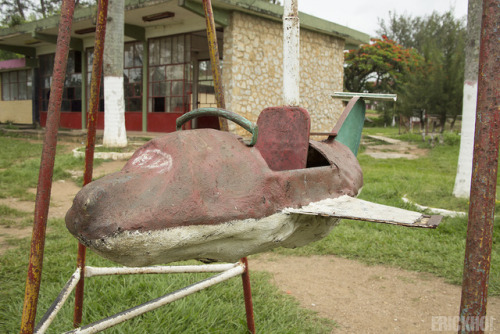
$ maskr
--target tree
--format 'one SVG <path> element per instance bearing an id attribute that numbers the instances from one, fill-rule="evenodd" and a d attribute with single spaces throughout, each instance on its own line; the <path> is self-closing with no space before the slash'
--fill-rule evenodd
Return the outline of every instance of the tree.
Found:
<path id="1" fill-rule="evenodd" d="M 57 13 L 59 11 L 61 4 L 62 0 L 39 0 L 39 1 L 38 5 L 33 6 L 35 13 L 36 11 L 36 16 L 39 18 L 46 18 Z M 76 2 L 75 5 L 78 5 L 78 2 Z"/>
<path id="2" fill-rule="evenodd" d="M 423 60 L 413 49 L 405 48 L 395 42 L 384 35 L 381 39 L 372 39 L 370 44 L 362 45 L 359 49 L 351 50 L 344 55 L 344 83 L 346 90 L 353 92 L 371 92 L 394 93 L 398 91 L 399 85 L 403 82 L 405 77 L 418 69 Z"/>
<path id="3" fill-rule="evenodd" d="M 400 95 L 401 90 L 408 78 L 421 72 L 424 61 L 422 57 L 411 48 L 405 48 L 384 35 L 381 39 L 372 39 L 370 44 L 362 45 L 358 50 L 351 50 L 345 54 L 344 83 L 346 90 L 353 92 L 392 93 Z M 380 102 L 377 109 L 383 113 L 384 120 L 387 124 L 393 118 L 394 107 L 393 103 L 386 103 Z"/>
<path id="4" fill-rule="evenodd" d="M 62 0 L 13 0 L 0 0 L 0 6 L 1 10 L 0 15 L 0 23 L 5 26 L 13 26 L 40 19 L 46 18 L 59 12 Z M 74 2 L 77 8 L 95 4 L 96 0 L 78 0 Z"/>
<path id="5" fill-rule="evenodd" d="M 125 123 L 124 79 L 123 74 L 124 32 L 124 0 L 110 0 L 108 4 L 108 10 L 103 59 L 104 85 L 104 91 L 105 115 L 104 126 L 103 145 L 109 147 L 123 147 L 127 146 L 127 141 Z"/>
<path id="6" fill-rule="evenodd" d="M 424 58 L 427 69 L 425 71 L 426 75 L 409 77 L 408 81 L 401 87 L 400 98 L 407 101 L 405 108 L 411 108 L 411 101 L 419 101 L 420 107 L 428 113 L 438 115 L 440 120 L 441 130 L 443 132 L 447 117 L 453 117 L 452 126 L 462 108 L 462 95 L 465 37 L 465 30 L 463 20 L 454 18 L 453 12 L 449 11 L 441 15 L 435 12 L 429 16 L 412 18 L 414 17 L 389 12 L 389 21 L 379 20 L 380 29 L 377 33 L 385 35 L 408 48 L 413 48 Z"/>
<path id="7" fill-rule="evenodd" d="M 412 76 L 421 75 L 425 63 L 423 58 L 412 48 L 405 48 L 383 34 L 382 39 L 372 39 L 370 44 L 363 45 L 358 49 L 350 51 L 344 54 L 345 61 L 344 68 L 344 86 L 347 91 L 356 92 L 389 93 L 395 93 L 401 96 L 401 91 L 406 83 Z M 387 123 L 393 118 L 394 107 L 393 103 L 388 104 L 380 102 L 377 109 L 383 113 L 384 122 Z"/>
<path id="8" fill-rule="evenodd" d="M 32 3 L 28 1 L 14 0 L 16 1 L 6 0 L 0 0 L 0 6 L 2 14 L 2 18 L 1 21 L 2 25 L 11 26 L 21 24 L 26 21 L 26 17 L 32 6 Z"/>

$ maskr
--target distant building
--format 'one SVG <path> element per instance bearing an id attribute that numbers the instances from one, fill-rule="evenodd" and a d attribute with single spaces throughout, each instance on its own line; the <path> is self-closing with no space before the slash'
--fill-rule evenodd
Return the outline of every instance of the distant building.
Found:
<path id="1" fill-rule="evenodd" d="M 126 105 L 126 130 L 168 132 L 175 131 L 175 118 L 197 107 L 215 106 L 214 94 L 202 2 L 191 0 L 130 0 L 126 2 L 125 23 L 124 68 L 124 86 Z M 266 107 L 282 105 L 282 7 L 262 1 L 248 0 L 212 0 L 223 67 L 223 82 L 227 108 L 255 122 L 260 111 Z M 45 126 L 51 84 L 59 17 L 53 17 L 9 28 L 0 29 L 0 49 L 21 53 L 25 58 L 0 62 L 1 97 L 0 104 L 0 122 L 10 122 L 25 124 L 39 123 Z M 342 108 L 341 102 L 330 98 L 331 93 L 342 90 L 343 74 L 343 50 L 369 41 L 369 35 L 301 13 L 301 83 L 301 106 L 309 110 L 312 120 L 312 131 L 326 131 L 331 129 Z M 88 102 L 95 32 L 96 8 L 88 8 L 75 11 L 62 107 L 60 127 L 78 129 L 85 128 Z M 103 128 L 104 117 L 100 115 L 98 127 Z M 102 98 L 99 110 L 105 112 Z M 214 120 L 204 120 L 207 126 Z"/>

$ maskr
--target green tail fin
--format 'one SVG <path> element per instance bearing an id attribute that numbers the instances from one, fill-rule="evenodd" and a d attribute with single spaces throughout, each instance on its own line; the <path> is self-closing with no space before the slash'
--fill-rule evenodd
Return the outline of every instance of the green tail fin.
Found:
<path id="1" fill-rule="evenodd" d="M 363 99 L 359 99 L 353 107 L 351 111 L 348 115 L 337 134 L 335 140 L 345 145 L 357 156 L 358 151 L 361 139 L 361 136 L 365 118 L 365 103 Z"/>

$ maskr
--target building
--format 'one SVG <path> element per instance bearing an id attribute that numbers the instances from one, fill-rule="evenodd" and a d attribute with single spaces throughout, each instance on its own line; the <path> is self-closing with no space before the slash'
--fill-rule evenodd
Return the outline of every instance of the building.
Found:
<path id="1" fill-rule="evenodd" d="M 175 119 L 195 107 L 215 106 L 214 94 L 202 2 L 198 0 L 127 0 L 125 4 L 124 87 L 126 107 L 126 130 L 143 131 L 170 132 L 175 130 Z M 260 111 L 266 107 L 282 105 L 282 7 L 264 1 L 246 0 L 212 0 L 223 70 L 223 83 L 227 108 L 255 122 Z M 56 44 L 59 17 L 54 17 L 0 30 L 0 49 L 13 51 L 26 57 L 0 62 L 1 97 L 0 104 L 0 122 L 45 125 Z M 330 94 L 343 88 L 343 51 L 369 41 L 368 35 L 300 12 L 301 30 L 300 64 L 301 68 L 301 106 L 310 111 L 312 122 L 311 131 L 327 131 L 331 129 L 342 108 L 341 102 L 332 100 Z M 61 110 L 61 128 L 85 129 L 88 100 L 95 31 L 96 7 L 75 10 L 65 86 Z M 103 128 L 104 117 L 100 115 L 98 128 Z M 104 112 L 103 99 L 98 110 Z M 206 127 L 214 120 L 206 119 Z"/>

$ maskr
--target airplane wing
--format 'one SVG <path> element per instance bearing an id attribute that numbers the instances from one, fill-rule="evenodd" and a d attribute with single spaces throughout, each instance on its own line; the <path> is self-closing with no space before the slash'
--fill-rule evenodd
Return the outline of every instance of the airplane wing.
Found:
<path id="1" fill-rule="evenodd" d="M 348 196 L 342 196 L 334 199 L 327 199 L 307 205 L 297 209 L 291 208 L 285 209 L 283 213 L 327 216 L 339 218 L 397 225 L 410 227 L 431 228 L 436 228 L 444 217 L 437 215 L 425 215 L 418 212 L 411 211 L 389 206 L 378 204 Z"/>

